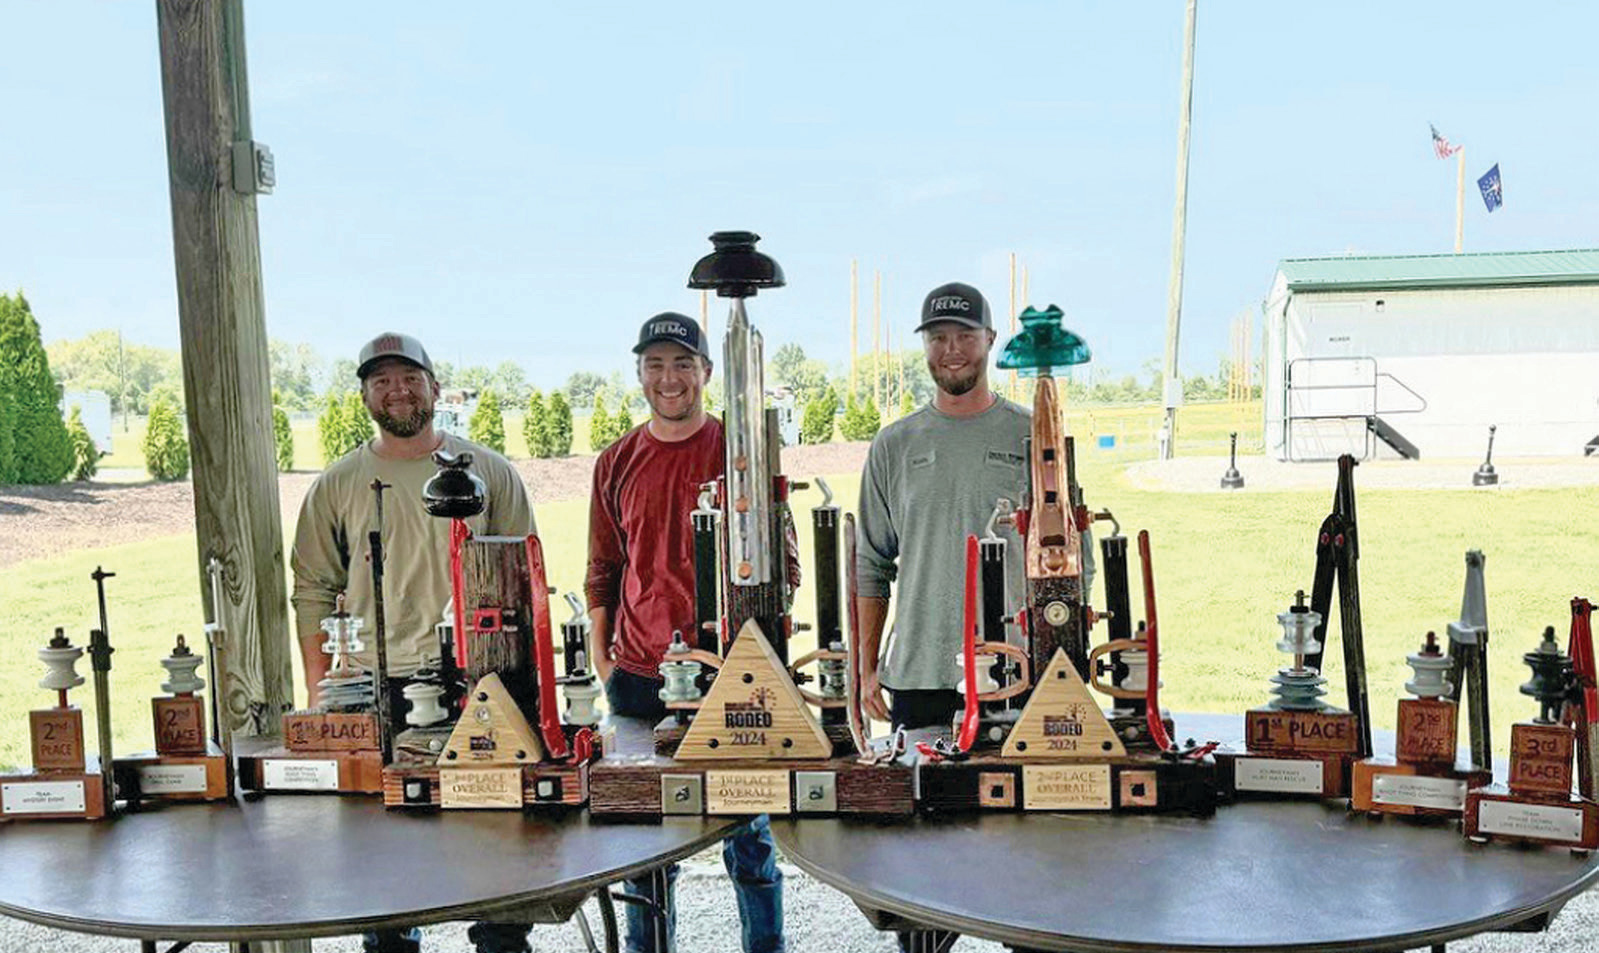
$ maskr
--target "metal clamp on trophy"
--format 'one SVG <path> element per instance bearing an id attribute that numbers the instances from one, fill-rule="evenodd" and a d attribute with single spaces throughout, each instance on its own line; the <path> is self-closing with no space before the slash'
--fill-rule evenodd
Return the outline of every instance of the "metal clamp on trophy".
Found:
<path id="1" fill-rule="evenodd" d="M 866 734 L 850 716 L 853 658 L 839 623 L 838 511 L 823 484 L 824 502 L 813 509 L 818 575 L 817 649 L 789 663 L 789 642 L 797 629 L 790 615 L 790 494 L 807 487 L 782 475 L 776 411 L 766 409 L 761 334 L 749 321 L 744 299 L 785 284 L 781 267 L 754 247 L 760 236 L 731 230 L 711 235 L 714 250 L 694 264 L 688 285 L 731 300 L 723 353 L 726 458 L 723 476 L 707 486 L 690 518 L 694 538 L 696 615 L 694 632 L 677 632 L 660 668 L 668 716 L 656 727 L 654 757 L 601 759 L 592 775 L 590 810 L 603 814 L 909 813 L 913 806 L 911 772 L 904 766 L 862 763 L 857 743 L 866 744 Z M 815 692 L 799 687 L 815 680 Z"/>
<path id="2" fill-rule="evenodd" d="M 1501 840 L 1567 847 L 1583 853 L 1599 847 L 1599 804 L 1594 800 L 1599 787 L 1595 777 L 1595 737 L 1599 730 L 1599 705 L 1590 618 L 1594 608 L 1587 598 L 1573 598 L 1569 654 L 1559 650 L 1553 627 L 1547 628 L 1537 648 L 1523 656 L 1533 675 L 1519 690 L 1538 701 L 1539 713 L 1532 721 L 1513 724 L 1508 787 L 1495 784 L 1470 790 L 1465 801 L 1464 832 L 1473 841 Z M 1575 792 L 1573 788 L 1573 761 L 1577 766 Z"/>
<path id="3" fill-rule="evenodd" d="M 1301 590 L 1291 608 L 1277 617 L 1283 633 L 1276 647 L 1294 661 L 1272 678 L 1272 701 L 1245 713 L 1245 752 L 1221 749 L 1215 753 L 1224 794 L 1240 796 L 1339 798 L 1349 795 L 1351 764 L 1372 754 L 1357 567 L 1358 556 L 1352 455 L 1340 456 L 1333 508 L 1318 530 L 1313 588 L 1308 606 Z M 1334 588 L 1338 594 L 1347 708 L 1337 708 L 1324 701 L 1326 680 L 1321 673 Z"/>
<path id="4" fill-rule="evenodd" d="M 926 810 L 1214 811 L 1214 765 L 1205 746 L 1181 749 L 1170 740 L 1175 725 L 1159 704 L 1159 646 L 1149 534 L 1139 533 L 1147 624 L 1134 633 L 1129 602 L 1127 539 L 1116 529 L 1102 543 L 1109 610 L 1097 613 L 1088 602 L 1095 572 L 1091 523 L 1115 519 L 1108 511 L 1090 513 L 1075 474 L 1075 442 L 1065 429 L 1052 369 L 1087 363 L 1092 357 L 1086 342 L 1065 327 L 1061 310 L 1052 305 L 1021 313 L 1022 329 L 1006 346 L 997 366 L 1035 377 L 1032 432 L 1024 452 L 1029 461 L 1029 485 L 1022 505 L 1000 500 L 983 538 L 967 537 L 961 685 L 966 704 L 949 741 L 918 744 L 918 800 Z M 1023 540 L 1025 606 L 1014 612 L 1005 605 L 1007 542 L 995 531 L 998 525 L 1013 525 Z M 1090 631 L 1098 620 L 1107 619 L 1111 638 L 1103 645 L 1091 646 Z M 1090 685 L 1112 698 L 1108 713 L 1091 697 Z M 1010 625 L 1018 627 L 1025 645 L 1008 641 Z"/>
<path id="5" fill-rule="evenodd" d="M 595 739 L 587 723 L 564 723 L 558 702 L 550 608 L 542 547 L 538 536 L 477 536 L 466 521 L 482 512 L 486 504 L 484 483 L 471 469 L 472 455 L 440 453 L 433 458 L 440 469 L 423 488 L 424 505 L 430 515 L 450 520 L 451 605 L 438 631 L 442 640 L 439 670 L 420 673 L 403 691 L 409 710 L 404 716 L 407 728 L 395 738 L 395 758 L 382 774 L 385 806 L 419 808 L 522 808 L 529 805 L 582 805 L 588 799 L 588 771 Z M 457 679 L 465 689 L 459 709 L 439 703 L 450 696 Z M 576 667 L 568 636 L 568 680 Z"/>
<path id="6" fill-rule="evenodd" d="M 1491 782 L 1491 772 L 1479 769 L 1456 769 L 1457 704 L 1449 697 L 1453 688 L 1447 678 L 1453 661 L 1444 655 L 1433 632 L 1429 632 L 1420 650 L 1405 659 L 1415 675 L 1404 687 L 1413 697 L 1398 700 L 1396 757 L 1362 759 L 1352 767 L 1351 809 L 1379 814 L 1458 817 L 1463 813 L 1467 790 Z"/>
<path id="7" fill-rule="evenodd" d="M 198 693 L 207 685 L 197 672 L 203 661 L 179 634 L 169 655 L 159 661 L 167 676 L 160 689 L 169 694 L 151 699 L 155 751 L 137 753 L 115 760 L 118 789 L 131 803 L 142 800 L 217 800 L 229 797 L 227 759 L 219 746 L 208 737 L 204 702 Z"/>

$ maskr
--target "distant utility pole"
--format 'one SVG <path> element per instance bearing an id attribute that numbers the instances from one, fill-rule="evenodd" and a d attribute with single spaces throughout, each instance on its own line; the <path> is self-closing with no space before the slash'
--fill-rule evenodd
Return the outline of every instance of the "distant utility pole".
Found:
<path id="1" fill-rule="evenodd" d="M 1457 255 L 1463 252 L 1463 221 L 1465 178 L 1465 170 L 1464 147 L 1462 146 L 1457 149 L 1457 197 L 1455 238 L 1454 251 Z"/>
<path id="2" fill-rule="evenodd" d="M 271 190 L 273 179 L 270 153 L 252 141 L 241 0 L 156 0 L 187 421 L 194 462 L 193 482 L 202 606 L 219 605 L 229 618 L 211 620 L 228 630 L 229 684 L 213 686 L 225 717 L 246 734 L 277 734 L 282 712 L 292 707 L 291 655 L 275 452 L 255 194 Z M 222 562 L 225 591 L 214 601 L 204 567 L 214 557 Z"/>
<path id="3" fill-rule="evenodd" d="M 858 319 L 857 294 L 857 261 L 852 258 L 850 269 L 850 345 L 849 372 L 849 393 L 846 403 L 854 400 L 857 394 Z"/>
<path id="4" fill-rule="evenodd" d="M 1016 264 L 1016 254 L 1012 251 L 1009 255 L 1009 323 L 1010 334 L 1013 339 L 1017 332 Z M 1008 375 L 1009 399 L 1017 400 L 1019 389 L 1017 371 L 1013 368 Z"/>
<path id="5" fill-rule="evenodd" d="M 874 310 L 872 371 L 873 375 L 872 390 L 874 400 L 879 412 L 883 411 L 883 399 L 881 365 L 881 272 L 874 269 Z"/>
<path id="6" fill-rule="evenodd" d="M 1188 169 L 1197 0 L 1188 0 L 1186 7 L 1184 56 L 1183 61 L 1176 193 L 1168 303 L 1168 315 L 1164 371 L 1165 438 L 1160 445 L 1162 459 L 1169 459 L 1174 456 L 1177 410 L 1182 401 L 1182 383 L 1179 375 L 1178 358 L 1182 294 Z"/>

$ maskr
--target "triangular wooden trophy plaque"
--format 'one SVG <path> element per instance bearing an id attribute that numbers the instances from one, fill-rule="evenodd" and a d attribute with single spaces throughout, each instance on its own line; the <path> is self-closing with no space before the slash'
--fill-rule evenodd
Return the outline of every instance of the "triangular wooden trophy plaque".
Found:
<path id="1" fill-rule="evenodd" d="M 798 759 L 829 759 L 833 746 L 755 621 L 746 621 L 674 756 L 679 760 Z"/>
<path id="2" fill-rule="evenodd" d="M 1004 757 L 1049 760 L 1105 759 L 1126 757 L 1125 748 L 1086 686 L 1079 677 L 1064 649 L 1057 649 L 1016 725 L 1010 733 L 1002 752 Z"/>
<path id="3" fill-rule="evenodd" d="M 539 763 L 544 757 L 544 748 L 524 715 L 514 702 L 497 674 L 491 673 L 484 676 L 471 691 L 459 720 L 438 760 L 440 768 L 507 766 Z"/>

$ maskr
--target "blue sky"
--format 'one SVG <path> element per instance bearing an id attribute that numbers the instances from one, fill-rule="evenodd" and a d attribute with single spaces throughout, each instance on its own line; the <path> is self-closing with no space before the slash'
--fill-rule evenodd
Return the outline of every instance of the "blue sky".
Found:
<path id="1" fill-rule="evenodd" d="M 1163 349 L 1173 208 L 1183 12 L 1181 2 L 781 4 L 340 3 L 257 0 L 245 3 L 254 133 L 275 152 L 279 189 L 259 202 L 268 333 L 314 344 L 326 358 L 349 355 L 371 334 L 390 327 L 420 334 L 439 359 L 490 365 L 513 358 L 545 387 L 575 371 L 621 368 L 640 321 L 666 308 L 698 315 L 699 297 L 683 284 L 713 229 L 755 229 L 791 283 L 750 303 L 771 350 L 790 340 L 841 369 L 847 353 L 849 261 L 859 260 L 863 345 L 870 327 L 872 271 L 884 272 L 884 320 L 907 345 L 922 295 L 941 281 L 970 280 L 1006 311 L 1009 252 L 1028 268 L 1033 302 L 1059 304 L 1109 372 L 1134 371 Z M 1304 4 L 1202 0 L 1199 11 L 1183 321 L 1183 370 L 1210 374 L 1228 347 L 1229 321 L 1264 297 L 1278 258 L 1339 253 L 1438 253 L 1453 250 L 1455 167 L 1431 153 L 1427 122 L 1466 147 L 1468 179 L 1500 163 L 1506 205 L 1490 216 L 1468 181 L 1467 251 L 1599 246 L 1599 178 L 1596 174 L 1599 8 L 1589 4 L 1510 5 L 1458 2 Z M 0 65 L 0 289 L 25 288 L 49 341 L 118 326 L 130 340 L 175 347 L 177 324 L 154 2 L 0 0 L 8 41 Z"/>

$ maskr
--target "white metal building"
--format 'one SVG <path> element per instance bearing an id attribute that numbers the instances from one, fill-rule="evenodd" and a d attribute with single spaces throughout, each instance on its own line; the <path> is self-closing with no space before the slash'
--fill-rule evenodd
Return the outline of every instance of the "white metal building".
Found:
<path id="1" fill-rule="evenodd" d="M 1357 256 L 1282 260 L 1264 307 L 1264 388 L 1266 452 L 1280 460 L 1318 460 L 1352 452 L 1358 457 L 1482 457 L 1491 425 L 1496 425 L 1495 456 L 1574 456 L 1599 452 L 1599 249 L 1560 251 L 1416 256 Z"/>

